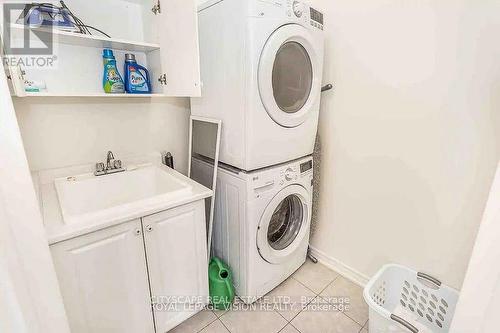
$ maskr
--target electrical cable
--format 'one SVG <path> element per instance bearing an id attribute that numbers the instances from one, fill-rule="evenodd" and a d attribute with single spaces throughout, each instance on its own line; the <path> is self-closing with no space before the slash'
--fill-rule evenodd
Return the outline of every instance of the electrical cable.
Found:
<path id="1" fill-rule="evenodd" d="M 60 0 L 61 7 L 57 7 L 57 6 L 51 3 L 33 3 L 32 6 L 36 6 L 48 8 L 58 10 L 64 9 L 67 13 L 75 26 L 78 30 L 82 34 L 92 35 L 91 29 L 92 30 L 96 31 L 109 38 L 111 38 L 111 36 L 99 29 L 95 27 L 86 24 L 67 7 L 63 0 Z"/>

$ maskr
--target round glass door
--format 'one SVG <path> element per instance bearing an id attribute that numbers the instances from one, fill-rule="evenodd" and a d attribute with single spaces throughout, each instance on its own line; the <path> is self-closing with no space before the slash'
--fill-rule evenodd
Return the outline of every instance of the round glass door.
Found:
<path id="1" fill-rule="evenodd" d="M 317 111 L 321 85 L 321 77 L 322 67 L 320 62 L 321 58 L 317 49 L 315 39 L 307 29 L 297 24 L 287 24 L 277 29 L 268 39 L 262 51 L 259 62 L 258 77 L 259 94 L 263 105 L 269 116 L 280 126 L 291 128 L 299 126 Z"/>
<path id="2" fill-rule="evenodd" d="M 305 48 L 298 42 L 293 41 L 284 43 L 277 51 L 272 72 L 272 85 L 274 98 L 279 108 L 286 113 L 295 113 L 301 110 L 304 106 L 309 98 L 311 92 L 313 77 L 313 72 L 311 60 Z"/>
<path id="3" fill-rule="evenodd" d="M 297 195 L 289 195 L 283 200 L 274 211 L 271 217 L 267 233 L 267 238 L 270 246 L 275 250 L 282 250 L 288 247 L 296 238 L 301 228 L 304 213 L 302 203 L 300 199 Z"/>
<path id="4" fill-rule="evenodd" d="M 300 250 L 307 246 L 307 238 L 309 227 L 311 213 L 310 200 L 310 193 L 303 187 L 297 184 L 293 184 L 283 189 L 275 195 L 266 207 L 261 217 L 257 230 L 257 248 L 262 258 L 270 263 L 278 264 L 286 261 Z"/>

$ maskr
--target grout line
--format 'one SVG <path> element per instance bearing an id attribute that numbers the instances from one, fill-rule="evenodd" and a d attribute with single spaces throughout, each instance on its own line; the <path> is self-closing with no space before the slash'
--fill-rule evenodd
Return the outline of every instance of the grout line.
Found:
<path id="1" fill-rule="evenodd" d="M 225 310 L 220 316 L 218 315 L 217 314 L 213 309 L 212 311 L 218 319 L 220 318 L 230 311 L 231 310 Z M 217 311 L 221 311 L 223 310 L 219 310 Z"/>
<path id="2" fill-rule="evenodd" d="M 285 321 L 286 323 L 280 330 L 279 328 L 279 332 L 278 330 L 277 333 L 281 332 L 289 323 L 287 319 L 283 317 L 280 313 L 275 310 L 273 311 L 277 312 Z"/>
<path id="3" fill-rule="evenodd" d="M 310 300 L 300 311 L 289 320 L 287 320 L 291 325 L 292 320 L 293 320 L 306 309 L 309 304 L 310 304 L 320 296 L 316 295 L 315 296 L 315 297 Z"/>
<path id="4" fill-rule="evenodd" d="M 211 321 L 200 329 L 196 331 L 198 332 L 197 333 L 201 332 L 202 331 L 207 327 L 217 320 L 218 318 L 216 314 L 211 310 L 209 311 L 212 312 L 213 315 L 214 313 L 215 319 Z M 201 312 L 201 311 L 199 312 L 192 317 L 199 315 Z M 206 310 L 201 310 L 204 311 Z"/>
<path id="5" fill-rule="evenodd" d="M 284 319 L 285 319 L 285 320 L 287 323 L 288 325 L 289 321 L 289 320 L 282 315 L 279 311 L 275 310 L 273 310 L 274 312 L 278 314 Z"/>
<path id="6" fill-rule="evenodd" d="M 341 313 L 346 317 L 357 325 L 360 326 L 360 330 L 364 327 L 360 325 L 360 324 L 350 317 L 343 312 L 339 311 Z"/>
<path id="7" fill-rule="evenodd" d="M 221 321 L 223 320 L 219 320 L 221 319 L 219 318 L 216 319 L 220 321 L 219 322 L 223 325 L 224 329 L 225 327 L 227 331 L 231 333 L 231 332 L 227 326 Z"/>
<path id="8" fill-rule="evenodd" d="M 310 288 L 307 285 L 302 282 L 298 280 L 293 277 L 290 277 L 299 283 L 307 289 L 313 293 L 317 296 L 318 294 Z"/>
<path id="9" fill-rule="evenodd" d="M 288 322 L 287 325 L 285 325 L 280 331 L 276 332 L 279 333 L 283 332 L 286 327 L 289 326 L 293 327 L 297 332 L 302 333 L 290 322 Z"/>
<path id="10" fill-rule="evenodd" d="M 369 323 L 368 322 L 368 321 L 367 319 L 367 323 L 365 323 L 365 325 L 362 327 L 361 328 L 359 331 L 359 333 L 363 333 L 361 332 L 366 329 L 367 332 L 368 330 L 368 328 L 366 324 Z"/>
<path id="11" fill-rule="evenodd" d="M 340 276 L 341 275 L 337 275 L 334 279 L 321 290 L 318 294 L 318 296 L 321 296 L 321 292 L 322 293 L 337 280 Z"/>
<path id="12" fill-rule="evenodd" d="M 366 324 L 368 322 L 368 318 L 364 324 L 360 323 L 344 311 L 336 310 L 342 313 L 347 317 L 363 328 Z M 318 297 L 322 298 L 324 301 L 328 303 L 334 305 L 331 303 L 325 298 L 327 296 L 324 296 L 318 295 Z M 334 295 L 333 297 L 335 297 Z"/>
<path id="13" fill-rule="evenodd" d="M 294 328 L 300 333 L 303 333 L 301 331 L 290 322 L 290 325 Z"/>

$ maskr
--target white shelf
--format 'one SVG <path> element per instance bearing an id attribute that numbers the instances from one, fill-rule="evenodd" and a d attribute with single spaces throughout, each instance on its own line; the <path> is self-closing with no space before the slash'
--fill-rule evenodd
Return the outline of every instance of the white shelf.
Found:
<path id="1" fill-rule="evenodd" d="M 50 30 L 43 28 L 30 28 L 31 30 L 43 33 L 52 33 L 56 42 L 62 44 L 100 48 L 108 48 L 118 50 L 122 50 L 140 52 L 150 52 L 161 48 L 158 44 L 149 43 L 104 37 L 105 36 L 87 35 L 63 31 L 55 29 L 54 30 Z M 23 33 L 27 26 L 20 24 L 10 24 L 11 34 L 18 35 Z"/>
<path id="2" fill-rule="evenodd" d="M 118 94 L 96 93 L 87 94 L 75 93 L 52 93 L 42 92 L 38 93 L 34 92 L 27 92 L 25 96 L 19 96 L 20 98 L 31 97 L 79 97 L 84 98 L 82 97 L 89 98 L 149 98 L 168 97 L 164 94 L 160 94 L 156 93 L 150 94 Z"/>

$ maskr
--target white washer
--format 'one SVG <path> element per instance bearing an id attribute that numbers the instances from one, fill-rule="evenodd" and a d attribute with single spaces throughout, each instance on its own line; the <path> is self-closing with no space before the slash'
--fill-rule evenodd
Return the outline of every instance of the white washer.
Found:
<path id="1" fill-rule="evenodd" d="M 199 21 L 202 97 L 191 99 L 192 115 L 221 119 L 223 123 L 220 156 L 221 162 L 249 171 L 281 163 L 312 154 L 316 135 L 319 112 L 324 50 L 323 14 L 299 0 L 215 0 L 204 3 L 199 9 Z"/>
<path id="2" fill-rule="evenodd" d="M 249 173 L 221 164 L 218 170 L 214 224 L 213 247 L 214 255 L 223 259 L 231 268 L 235 283 L 236 293 L 246 301 L 251 302 L 269 292 L 287 278 L 305 262 L 309 240 L 312 198 L 312 183 L 313 173 L 311 156 Z M 194 174 L 211 174 L 212 165 L 199 159 L 193 159 L 192 168 Z"/>

